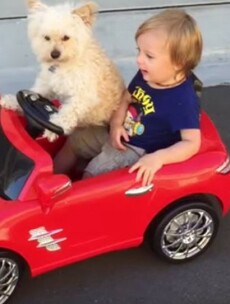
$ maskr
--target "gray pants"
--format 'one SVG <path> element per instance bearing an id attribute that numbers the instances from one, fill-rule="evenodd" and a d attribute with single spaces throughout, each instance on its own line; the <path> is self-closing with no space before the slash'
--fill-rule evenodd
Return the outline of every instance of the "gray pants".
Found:
<path id="1" fill-rule="evenodd" d="M 100 174 L 106 172 L 116 169 L 125 167 L 134 164 L 141 156 L 145 154 L 145 150 L 144 149 L 127 144 L 125 144 L 127 148 L 125 151 L 116 149 L 110 144 L 109 140 L 109 136 L 107 128 L 103 127 L 91 127 L 82 129 L 77 129 L 69 138 L 70 143 L 77 156 L 82 157 L 87 159 L 91 159 L 84 171 L 85 172 L 83 177 L 91 176 L 95 176 Z"/>

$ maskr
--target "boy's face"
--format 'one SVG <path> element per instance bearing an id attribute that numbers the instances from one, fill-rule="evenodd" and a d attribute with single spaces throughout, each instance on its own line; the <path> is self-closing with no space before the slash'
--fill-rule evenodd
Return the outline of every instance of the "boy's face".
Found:
<path id="1" fill-rule="evenodd" d="M 150 86 L 156 87 L 159 85 L 164 85 L 166 86 L 175 83 L 177 80 L 176 76 L 176 72 L 178 69 L 171 61 L 169 51 L 167 45 L 167 37 L 166 33 L 162 30 L 151 30 L 144 33 L 138 37 L 137 42 L 138 53 L 137 58 L 137 64 L 139 68 L 142 73 L 144 80 L 146 80 Z"/>

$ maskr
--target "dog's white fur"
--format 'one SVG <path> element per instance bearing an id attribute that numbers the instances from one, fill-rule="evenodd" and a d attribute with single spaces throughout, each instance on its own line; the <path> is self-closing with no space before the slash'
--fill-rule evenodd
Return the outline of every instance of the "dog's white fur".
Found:
<path id="1" fill-rule="evenodd" d="M 53 6 L 48 6 L 37 0 L 27 0 L 29 10 L 28 21 L 28 34 L 34 51 L 41 65 L 41 70 L 31 90 L 36 92 L 50 99 L 59 99 L 62 103 L 58 113 L 51 115 L 50 121 L 62 127 L 65 134 L 70 134 L 73 129 L 78 126 L 101 125 L 108 123 L 112 113 L 117 107 L 120 101 L 124 88 L 124 83 L 117 69 L 99 45 L 92 35 L 92 26 L 96 10 L 96 4 L 89 2 L 74 9 L 69 3 Z M 18 108 L 18 104 L 12 96 L 4 96 L 1 101 L 1 106 L 13 109 Z M 51 141 L 55 139 L 57 135 L 47 130 L 42 134 Z M 55 59 L 51 57 L 55 52 L 59 52 L 60 56 Z"/>

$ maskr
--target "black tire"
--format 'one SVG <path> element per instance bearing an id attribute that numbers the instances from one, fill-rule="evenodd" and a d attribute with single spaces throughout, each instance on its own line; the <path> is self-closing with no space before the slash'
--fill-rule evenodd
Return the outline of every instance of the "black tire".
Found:
<path id="1" fill-rule="evenodd" d="M 5 251 L 0 251 L 0 304 L 6 303 L 11 297 L 19 283 L 23 270 L 23 263 L 18 256 L 17 256 L 12 253 Z"/>
<path id="2" fill-rule="evenodd" d="M 188 261 L 202 254 L 212 243 L 217 233 L 219 226 L 219 220 L 220 222 L 218 211 L 206 203 L 200 202 L 191 202 L 185 201 L 183 205 L 180 205 L 169 211 L 160 218 L 156 225 L 154 225 L 150 231 L 149 238 L 151 247 L 159 257 L 172 263 L 180 263 Z"/>

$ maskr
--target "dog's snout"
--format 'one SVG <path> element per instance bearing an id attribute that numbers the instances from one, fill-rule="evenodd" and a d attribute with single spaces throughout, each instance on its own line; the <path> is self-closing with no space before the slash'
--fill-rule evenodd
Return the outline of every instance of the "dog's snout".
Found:
<path id="1" fill-rule="evenodd" d="M 57 50 L 53 50 L 51 53 L 51 57 L 54 59 L 58 59 L 60 57 L 61 53 L 61 52 Z"/>

